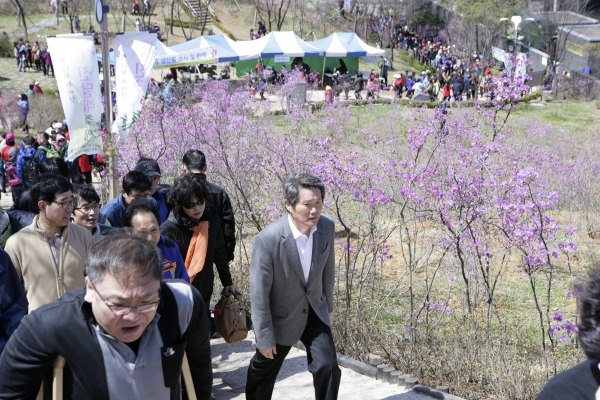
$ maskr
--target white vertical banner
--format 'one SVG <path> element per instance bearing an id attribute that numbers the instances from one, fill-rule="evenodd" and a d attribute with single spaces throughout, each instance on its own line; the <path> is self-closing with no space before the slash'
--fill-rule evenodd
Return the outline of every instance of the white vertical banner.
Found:
<path id="1" fill-rule="evenodd" d="M 63 108 L 69 129 L 70 138 L 68 156 L 68 160 L 73 160 L 83 154 L 103 154 L 103 147 L 101 133 L 101 116 L 103 109 L 100 87 L 98 65 L 93 36 L 73 35 L 63 35 L 47 39 L 49 51 L 51 55 L 58 87 Z"/>
<path id="2" fill-rule="evenodd" d="M 111 130 L 113 134 L 118 134 L 118 144 L 122 144 L 128 135 L 140 114 L 150 78 L 151 69 L 155 61 L 155 52 L 156 34 L 145 32 L 126 32 L 115 37 L 114 42 L 117 114 Z"/>

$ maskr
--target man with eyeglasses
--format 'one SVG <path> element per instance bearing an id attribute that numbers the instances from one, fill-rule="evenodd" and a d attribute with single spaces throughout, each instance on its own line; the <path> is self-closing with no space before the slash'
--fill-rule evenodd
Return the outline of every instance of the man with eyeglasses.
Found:
<path id="1" fill-rule="evenodd" d="M 73 210 L 72 217 L 72 222 L 87 229 L 92 235 L 93 241 L 96 242 L 107 237 L 107 236 L 114 229 L 106 225 L 98 223 L 100 214 L 100 198 L 95 189 L 91 186 L 84 184 L 73 184 L 73 196 L 76 206 Z"/>
<path id="2" fill-rule="evenodd" d="M 65 177 L 52 174 L 43 174 L 33 181 L 30 191 L 32 199 L 39 209 L 39 214 L 34 218 L 33 223 L 9 238 L 5 249 L 13 262 L 26 293 L 29 304 L 29 312 L 58 299 L 66 292 L 84 287 L 84 265 L 88 250 L 94 242 L 88 230 L 69 221 L 74 207 L 71 182 Z"/>
<path id="3" fill-rule="evenodd" d="M 123 178 L 121 194 L 107 203 L 102 209 L 100 215 L 106 218 L 112 227 L 120 228 L 124 227 L 123 217 L 123 213 L 129 205 L 141 200 L 148 198 L 152 184 L 151 179 L 143 172 L 134 170 L 127 173 Z M 152 203 L 156 205 L 156 200 L 149 198 Z"/>
<path id="4" fill-rule="evenodd" d="M 159 249 L 146 239 L 117 232 L 91 246 L 85 265 L 85 287 L 66 294 L 59 300 L 30 313 L 8 342 L 0 359 L 0 392 L 3 398 L 35 398 L 45 374 L 56 357 L 61 355 L 69 366 L 64 371 L 64 393 L 73 399 L 182 399 L 181 375 L 184 352 L 187 358 L 197 399 L 206 400 L 211 399 L 212 379 L 212 362 L 209 340 L 209 323 L 206 312 L 206 306 L 197 290 L 182 281 L 162 281 L 163 265 Z"/>

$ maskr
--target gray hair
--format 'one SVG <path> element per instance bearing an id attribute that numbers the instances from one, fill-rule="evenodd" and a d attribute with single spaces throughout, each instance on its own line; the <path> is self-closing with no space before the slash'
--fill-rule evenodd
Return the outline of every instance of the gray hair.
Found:
<path id="1" fill-rule="evenodd" d="M 144 238 L 128 235 L 123 231 L 112 233 L 106 238 L 94 244 L 89 250 L 85 264 L 85 271 L 92 283 L 101 282 L 107 274 L 113 276 L 118 282 L 126 287 L 132 282 L 138 279 L 143 278 L 162 280 L 163 272 L 162 256 L 158 247 Z"/>
<path id="2" fill-rule="evenodd" d="M 292 207 L 295 207 L 299 196 L 300 189 L 305 188 L 313 189 L 314 188 L 320 190 L 322 201 L 325 197 L 325 189 L 323 181 L 317 177 L 308 173 L 294 173 L 286 175 L 282 186 L 284 198 L 289 202 Z"/>

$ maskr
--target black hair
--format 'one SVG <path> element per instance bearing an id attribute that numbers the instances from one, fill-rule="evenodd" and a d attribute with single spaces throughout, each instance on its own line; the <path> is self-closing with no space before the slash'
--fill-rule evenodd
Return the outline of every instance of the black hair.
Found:
<path id="1" fill-rule="evenodd" d="M 7 138 L 6 143 L 9 146 L 13 146 L 15 145 L 15 141 L 13 140 L 8 140 Z"/>
<path id="2" fill-rule="evenodd" d="M 51 158 L 47 158 L 40 166 L 40 173 L 47 173 L 59 175 L 69 178 L 69 168 L 67 163 L 62 159 L 58 157 Z"/>
<path id="3" fill-rule="evenodd" d="M 133 227 L 132 222 L 133 217 L 138 214 L 145 213 L 152 213 L 156 218 L 157 222 L 161 221 L 159 211 L 155 204 L 146 199 L 144 199 L 133 204 L 129 205 L 123 213 L 123 221 L 125 227 Z"/>
<path id="4" fill-rule="evenodd" d="M 85 262 L 85 273 L 92 283 L 101 282 L 107 274 L 115 278 L 119 283 L 125 287 L 141 278 L 145 277 L 162 281 L 163 273 L 162 256 L 158 247 L 144 238 L 126 234 L 124 230 L 115 230 L 118 231 L 95 243 L 89 250 Z"/>
<path id="5" fill-rule="evenodd" d="M 581 347 L 589 359 L 596 359 L 600 357 L 600 264 L 596 261 L 589 272 L 589 277 L 587 282 L 574 289 L 578 296 L 579 310 L 578 336 Z"/>
<path id="6" fill-rule="evenodd" d="M 123 177 L 122 187 L 126 194 L 131 194 L 132 190 L 135 190 L 140 192 L 149 191 L 152 184 L 151 179 L 143 172 L 134 170 L 129 172 Z"/>
<path id="7" fill-rule="evenodd" d="M 305 188 L 314 188 L 319 190 L 321 195 L 321 200 L 325 200 L 325 188 L 322 180 L 308 173 L 298 173 L 287 175 L 283 183 L 282 187 L 285 200 L 289 202 L 292 207 L 295 207 L 299 196 L 300 189 Z"/>
<path id="8" fill-rule="evenodd" d="M 76 206 L 79 204 L 79 199 L 85 202 L 93 202 L 100 203 L 100 198 L 96 191 L 92 186 L 84 184 L 73 184 L 73 195 Z"/>
<path id="9" fill-rule="evenodd" d="M 48 203 L 55 201 L 56 195 L 62 193 L 73 190 L 73 187 L 70 181 L 66 178 L 60 175 L 52 174 L 42 174 L 33 180 L 30 190 L 30 194 L 33 202 L 36 204 L 40 201 L 44 201 Z"/>
<path id="10" fill-rule="evenodd" d="M 45 141 L 49 140 L 50 135 L 48 133 L 44 132 L 39 132 L 39 135 L 43 135 L 41 136 L 43 137 Z"/>
<path id="11" fill-rule="evenodd" d="M 199 150 L 189 150 L 184 154 L 182 161 L 183 165 L 188 169 L 188 171 L 194 170 L 201 171 L 206 167 L 206 158 L 203 152 Z"/>
<path id="12" fill-rule="evenodd" d="M 198 178 L 197 179 L 193 173 L 188 173 L 176 180 L 170 191 L 170 199 L 173 210 L 179 213 L 182 213 L 184 204 L 188 204 L 194 196 L 198 201 L 205 202 L 211 194 L 207 186 Z"/>
<path id="13" fill-rule="evenodd" d="M 35 85 L 31 84 L 29 85 L 29 89 L 33 90 L 34 86 Z"/>
<path id="14" fill-rule="evenodd" d="M 36 143 L 36 139 L 32 136 L 28 135 L 23 139 L 23 143 L 28 146 L 32 146 Z"/>

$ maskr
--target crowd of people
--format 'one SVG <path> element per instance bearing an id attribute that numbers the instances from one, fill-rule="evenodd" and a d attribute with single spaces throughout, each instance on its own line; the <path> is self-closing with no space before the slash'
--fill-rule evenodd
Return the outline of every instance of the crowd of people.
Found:
<path id="1" fill-rule="evenodd" d="M 38 133 L 35 137 L 29 134 L 26 121 L 28 111 L 27 98 L 26 94 L 21 94 L 19 104 L 20 118 L 24 124 L 21 133 L 26 135 L 17 146 L 14 133 L 1 132 L 2 140 L 0 144 L 0 153 L 2 157 L 0 165 L 0 191 L 3 193 L 12 192 L 13 208 L 21 206 L 23 193 L 30 187 L 34 179 L 49 168 L 58 168 L 63 171 L 66 176 L 75 183 L 83 183 L 92 184 L 92 171 L 100 172 L 104 167 L 104 157 L 100 155 L 82 155 L 71 161 L 67 161 L 70 138 L 68 127 L 65 123 L 54 121 L 50 127 L 44 131 Z"/>
<path id="2" fill-rule="evenodd" d="M 213 265 L 216 265 L 226 296 L 235 290 L 229 270 L 229 263 L 233 261 L 235 244 L 235 226 L 230 200 L 223 188 L 206 181 L 206 158 L 200 150 L 189 150 L 182 160 L 183 175 L 172 187 L 160 185 L 160 167 L 154 159 L 141 159 L 132 171 L 123 176 L 121 195 L 102 206 L 100 197 L 92 185 L 71 180 L 68 165 L 63 156 L 49 157 L 48 152 L 59 151 L 66 146 L 64 132 L 68 138 L 68 128 L 55 126 L 58 131 L 40 133 L 37 139 L 27 135 L 17 147 L 13 133 L 3 134 L 6 144 L 2 151 L 3 158 L 8 157 L 7 169 L 16 164 L 18 185 L 12 186 L 13 197 L 17 193 L 13 207 L 7 211 L 0 209 L 1 251 L 0 289 L 3 301 L 0 307 L 0 352 L 17 328 L 24 315 L 29 314 L 23 321 L 36 319 L 35 310 L 58 300 L 64 295 L 82 288 L 87 284 L 101 286 L 103 281 L 90 278 L 89 265 L 94 243 L 124 241 L 139 245 L 139 240 L 117 239 L 122 234 L 143 239 L 159 251 L 161 279 L 181 280 L 197 289 L 204 300 L 192 306 L 204 314 L 206 319 L 198 318 L 209 327 L 201 343 L 208 343 L 208 335 L 217 336 L 216 328 L 206 305 L 210 302 L 214 281 Z M 23 366 L 21 358 L 13 363 L 2 358 L 0 376 L 7 377 L 13 367 Z M 0 378 L 0 393 L 9 393 L 18 380 L 11 382 Z M 122 337 L 114 333 L 98 319 L 96 325 L 118 340 Z M 176 285 L 188 297 L 193 299 L 193 293 Z M 130 247 L 123 251 L 136 253 L 136 247 Z M 143 305 L 139 305 L 136 311 L 144 313 Z M 31 167 L 33 162 L 37 168 L 36 175 Z M 26 389 L 38 392 L 39 386 Z M 109 307 L 116 309 L 114 298 Z M 142 264 L 146 265 L 147 259 L 138 259 Z M 205 356 L 200 363 L 206 364 Z M 130 398 L 144 398 L 136 395 Z"/>
<path id="3" fill-rule="evenodd" d="M 34 398 L 40 390 L 49 393 L 50 382 L 43 383 L 56 356 L 66 360 L 64 387 L 75 398 L 182 398 L 181 370 L 185 351 L 198 400 L 212 397 L 212 363 L 209 339 L 220 337 L 208 306 L 212 297 L 216 266 L 224 297 L 236 293 L 230 269 L 236 244 L 235 223 L 229 196 L 224 189 L 208 181 L 206 157 L 199 149 L 188 150 L 181 161 L 181 175 L 172 186 L 160 183 L 162 172 L 156 159 L 143 158 L 122 179 L 121 195 L 103 205 L 93 185 L 72 182 L 64 157 L 48 157 L 51 136 L 60 151 L 66 138 L 60 133 L 40 133 L 37 140 L 27 135 L 17 147 L 13 133 L 4 134 L 6 145 L 1 153 L 20 165 L 17 177 L 22 183 L 21 192 L 10 211 L 0 210 L 0 298 L 0 393 L 7 398 Z M 246 393 L 248 399 L 271 399 L 277 373 L 292 344 L 301 339 L 309 349 L 309 369 L 315 376 L 315 392 L 319 399 L 336 399 L 341 375 L 331 337 L 329 314 L 333 311 L 334 239 L 333 221 L 320 217 L 325 189 L 321 180 L 307 173 L 288 175 L 283 186 L 287 214 L 257 236 L 253 247 L 250 293 L 258 348 L 249 368 Z M 40 169 L 34 177 L 22 161 L 25 152 Z M 69 136 L 67 127 L 58 128 Z"/>
<path id="4" fill-rule="evenodd" d="M 19 72 L 43 72 L 44 76 L 49 77 L 51 72 L 53 78 L 54 76 L 54 70 L 50 51 L 45 47 L 41 47 L 37 41 L 34 42 L 32 46 L 29 41 L 24 41 L 20 39 L 13 43 L 14 53 L 14 57 L 17 64 L 17 68 Z"/>

